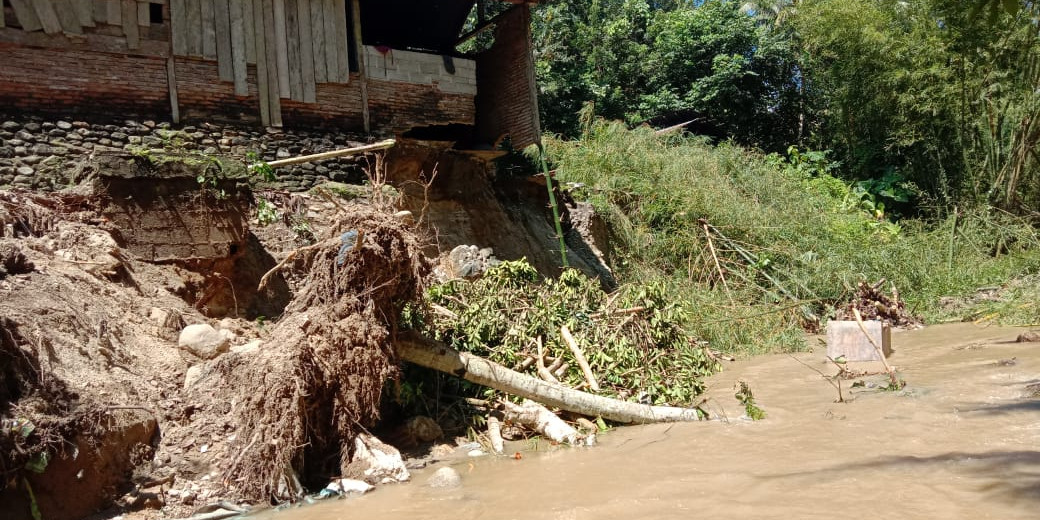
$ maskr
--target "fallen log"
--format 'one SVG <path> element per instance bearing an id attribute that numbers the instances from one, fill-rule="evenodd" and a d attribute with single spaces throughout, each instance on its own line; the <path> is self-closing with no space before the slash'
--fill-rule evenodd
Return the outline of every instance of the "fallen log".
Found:
<path id="1" fill-rule="evenodd" d="M 499 404 L 503 409 L 507 420 L 524 426 L 555 442 L 575 445 L 579 439 L 579 434 L 576 430 L 545 407 L 529 399 L 525 399 L 520 406 L 502 399 Z"/>
<path id="2" fill-rule="evenodd" d="M 628 424 L 641 424 L 659 422 L 694 421 L 702 419 L 702 413 L 695 409 L 661 406 L 653 406 L 628 402 L 587 393 L 544 381 L 516 372 L 498 364 L 468 353 L 460 352 L 439 342 L 412 333 L 398 337 L 395 343 L 397 352 L 403 360 L 462 378 L 468 381 L 574 413 L 594 417 L 598 416 L 614 422 Z"/>

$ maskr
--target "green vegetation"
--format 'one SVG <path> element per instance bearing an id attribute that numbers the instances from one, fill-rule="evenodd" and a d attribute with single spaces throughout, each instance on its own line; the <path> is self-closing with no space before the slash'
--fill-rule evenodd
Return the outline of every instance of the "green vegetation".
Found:
<path id="1" fill-rule="evenodd" d="M 509 367 L 518 367 L 536 377 L 537 365 L 529 361 L 542 353 L 547 357 L 562 358 L 569 368 L 560 370 L 558 378 L 568 386 L 579 387 L 586 383 L 573 354 L 561 337 L 561 327 L 566 326 L 586 356 L 604 394 L 632 400 L 642 398 L 657 404 L 690 404 L 703 389 L 702 377 L 715 372 L 716 364 L 687 332 L 693 317 L 688 308 L 668 295 L 665 285 L 657 283 L 626 285 L 613 294 L 603 293 L 598 282 L 568 268 L 556 279 L 543 280 L 529 264 L 522 260 L 502 263 L 488 270 L 480 279 L 471 282 L 456 280 L 429 288 L 428 299 L 435 307 L 427 322 L 431 335 L 461 350 L 468 351 Z"/>
<path id="2" fill-rule="evenodd" d="M 577 113 L 590 101 L 596 116 L 624 121 L 631 126 L 646 123 L 659 127 L 690 120 L 690 131 L 772 152 L 782 152 L 790 145 L 829 151 L 841 167 L 836 175 L 850 182 L 887 179 L 912 182 L 917 189 L 894 207 L 904 214 L 937 218 L 954 214 L 954 207 L 996 206 L 1038 220 L 1040 192 L 1040 33 L 1036 28 L 1040 5 L 1019 0 L 707 0 L 690 2 L 634 0 L 563 0 L 543 3 L 536 9 L 534 35 L 543 125 L 550 131 L 575 139 L 584 132 Z"/>
<path id="3" fill-rule="evenodd" d="M 914 187 L 882 179 L 867 183 L 848 183 L 831 175 L 836 166 L 821 152 L 791 150 L 789 157 L 751 152 L 733 145 L 712 146 L 693 136 L 658 136 L 649 128 L 627 129 L 623 123 L 594 120 L 584 124 L 588 131 L 579 142 L 549 139 L 547 149 L 556 162 L 558 179 L 580 199 L 590 200 L 613 228 L 616 252 L 613 266 L 620 279 L 633 283 L 668 284 L 668 294 L 694 318 L 687 321 L 693 334 L 721 350 L 751 352 L 799 349 L 803 344 L 803 327 L 813 328 L 813 317 L 826 318 L 835 304 L 848 300 L 859 281 L 887 278 L 912 310 L 930 321 L 949 319 L 950 311 L 941 305 L 943 296 L 970 297 L 979 287 L 1003 284 L 1012 279 L 1040 271 L 1040 237 L 1028 221 L 993 207 L 979 206 L 939 220 L 893 219 L 884 209 Z"/>

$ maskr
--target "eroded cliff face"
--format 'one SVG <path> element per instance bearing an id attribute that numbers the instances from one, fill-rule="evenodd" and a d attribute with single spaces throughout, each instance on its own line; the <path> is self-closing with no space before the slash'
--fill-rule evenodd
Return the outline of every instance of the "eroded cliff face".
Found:
<path id="1" fill-rule="evenodd" d="M 0 507 L 14 519 L 31 518 L 33 500 L 45 519 L 74 520 L 113 506 L 123 513 L 152 507 L 174 517 L 191 513 L 198 506 L 224 498 L 252 503 L 278 486 L 251 480 L 249 468 L 265 468 L 267 478 L 299 461 L 301 482 L 312 485 L 351 466 L 350 436 L 377 421 L 381 386 L 396 374 L 394 354 L 389 342 L 402 301 L 420 295 L 427 264 L 460 245 L 492 248 L 499 259 L 526 258 L 547 276 L 560 272 L 560 258 L 544 180 L 496 176 L 490 163 L 455 149 L 404 140 L 387 155 L 384 168 L 374 159 L 349 168 L 368 169 L 369 185 L 347 188 L 316 178 L 294 185 L 292 170 L 273 185 L 258 184 L 239 162 L 201 154 L 169 154 L 170 150 L 96 150 L 65 158 L 77 169 L 46 184 L 61 191 L 0 190 L 0 357 L 10 361 L 0 373 L 0 438 L 3 484 Z M 592 275 L 610 275 L 567 219 L 569 262 Z M 220 343 L 203 349 L 186 343 L 183 332 L 190 325 L 212 327 Z M 259 449 L 253 437 L 302 444 L 314 433 L 323 440 L 299 452 Z M 350 293 L 354 299 L 308 303 L 299 298 Z M 272 219 L 259 226 L 257 202 L 271 203 Z M 267 418 L 302 430 L 256 429 Z M 327 277 L 313 276 L 316 258 L 333 266 Z M 390 294 L 369 305 L 365 300 L 392 286 L 409 290 Z M 338 382 L 317 388 L 293 383 L 294 379 Z M 242 452 L 274 457 L 244 464 Z M 285 407 L 302 398 L 317 399 L 308 406 Z M 331 431 L 312 431 L 314 423 L 335 424 Z M 348 249 L 343 237 L 353 231 L 356 243 Z M 343 361 L 334 367 L 321 364 L 330 358 Z M 313 177 L 314 169 L 296 169 Z M 343 355 L 328 357 L 328 348 Z"/>

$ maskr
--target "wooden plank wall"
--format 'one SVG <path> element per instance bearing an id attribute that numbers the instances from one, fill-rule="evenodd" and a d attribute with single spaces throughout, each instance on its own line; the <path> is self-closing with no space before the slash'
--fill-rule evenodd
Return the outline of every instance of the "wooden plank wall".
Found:
<path id="1" fill-rule="evenodd" d="M 40 31 L 50 35 L 66 34 L 71 35 L 81 35 L 85 33 L 85 28 L 93 28 L 99 25 L 111 25 L 119 28 L 121 32 L 108 32 L 102 33 L 109 35 L 116 34 L 125 38 L 127 49 L 135 50 L 140 48 L 141 32 L 139 28 L 151 25 L 149 4 L 154 3 L 162 4 L 164 0 L 9 0 L 14 13 L 13 19 L 3 20 L 3 10 L 0 10 L 0 27 L 12 28 L 12 24 L 16 24 L 23 31 L 29 32 Z"/>
<path id="2" fill-rule="evenodd" d="M 248 96 L 248 64 L 256 65 L 261 117 L 264 124 L 280 125 L 280 98 L 314 104 L 316 97 L 316 85 L 320 83 L 346 83 L 350 80 L 347 0 L 7 0 L 15 16 L 4 19 L 0 9 L 0 28 L 11 29 L 13 25 L 24 31 L 42 31 L 47 34 L 84 34 L 84 28 L 102 25 L 114 26 L 124 38 L 128 50 L 138 50 L 151 22 L 150 3 L 168 4 L 172 55 L 217 61 L 218 77 L 213 80 L 233 82 L 236 95 Z M 113 34 L 109 27 L 104 34 Z"/>
<path id="3" fill-rule="evenodd" d="M 261 119 L 265 125 L 280 125 L 280 98 L 310 103 L 315 102 L 317 83 L 348 83 L 350 75 L 346 0 L 170 0 L 174 55 L 216 60 L 220 80 L 234 82 L 236 95 L 248 95 L 247 65 L 256 65 Z"/>

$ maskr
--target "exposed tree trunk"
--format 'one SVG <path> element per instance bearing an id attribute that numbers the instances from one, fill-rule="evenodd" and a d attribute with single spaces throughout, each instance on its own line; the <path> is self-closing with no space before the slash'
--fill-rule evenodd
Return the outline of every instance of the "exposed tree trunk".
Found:
<path id="1" fill-rule="evenodd" d="M 643 405 L 586 393 L 557 384 L 549 383 L 514 371 L 485 359 L 455 350 L 438 342 L 416 335 L 407 335 L 399 338 L 396 343 L 397 351 L 403 360 L 422 366 L 457 376 L 468 381 L 564 410 L 592 417 L 599 416 L 618 423 L 641 423 L 692 421 L 702 419 L 697 409 Z"/>

